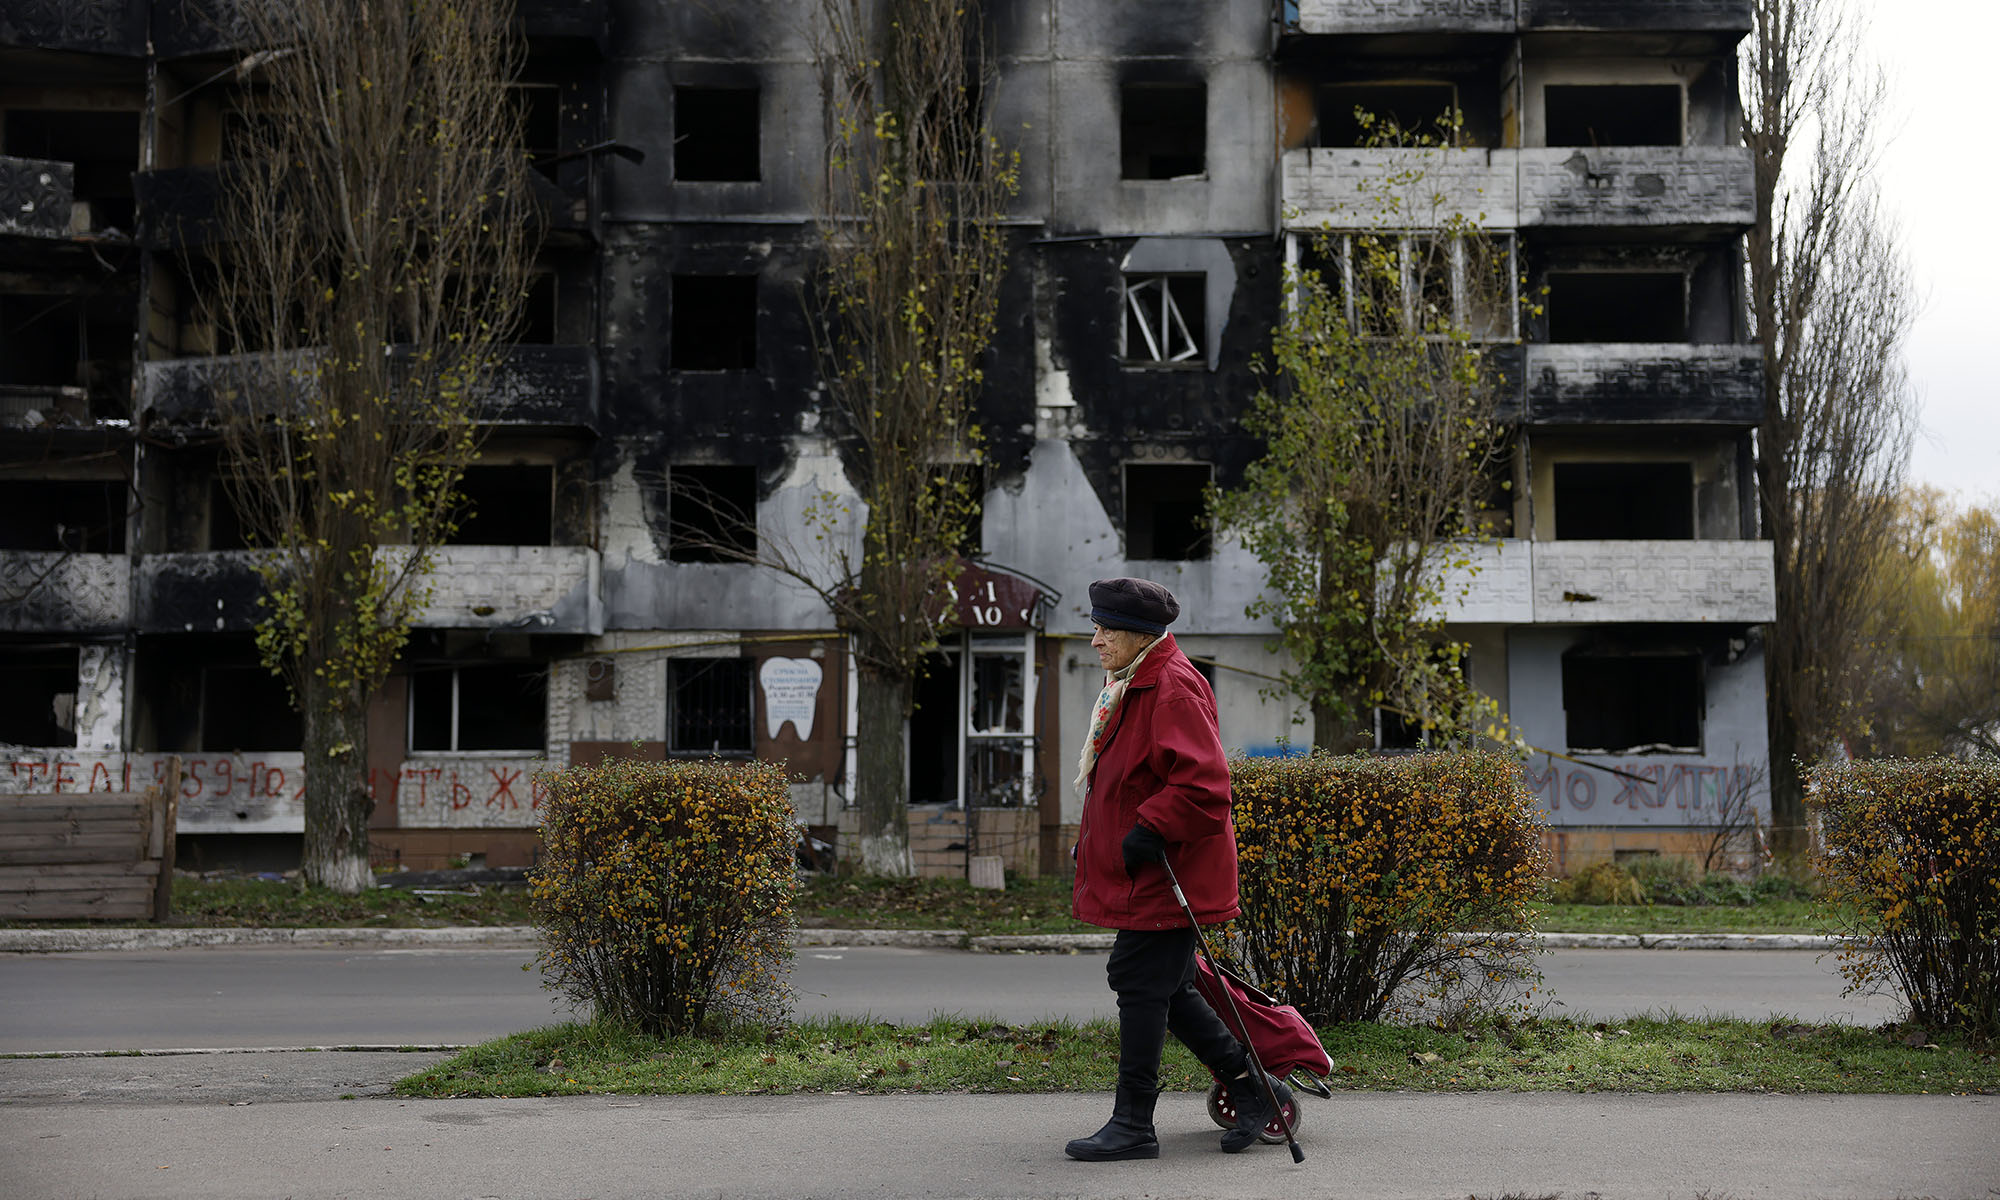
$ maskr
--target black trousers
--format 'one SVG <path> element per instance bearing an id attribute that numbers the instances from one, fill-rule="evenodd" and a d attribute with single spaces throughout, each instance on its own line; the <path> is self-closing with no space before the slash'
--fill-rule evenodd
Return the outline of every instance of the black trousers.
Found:
<path id="1" fill-rule="evenodd" d="M 1194 987 L 1196 934 L 1192 927 L 1157 931 L 1120 931 L 1116 936 L 1107 965 L 1108 982 L 1117 995 L 1120 1020 L 1120 1050 L 1118 1089 L 1148 1094 L 1159 1090 L 1159 1069 L 1166 1033 L 1171 1032 L 1206 1066 L 1226 1080 L 1246 1070 L 1248 1055 Z"/>

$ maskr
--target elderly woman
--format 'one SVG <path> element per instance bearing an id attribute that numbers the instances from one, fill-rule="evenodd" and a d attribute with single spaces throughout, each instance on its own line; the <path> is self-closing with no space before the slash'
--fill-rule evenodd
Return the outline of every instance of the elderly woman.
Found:
<path id="1" fill-rule="evenodd" d="M 1120 1057 L 1113 1117 L 1097 1134 L 1067 1143 L 1066 1154 L 1086 1162 L 1158 1158 L 1153 1118 L 1164 1039 L 1169 1030 L 1226 1083 L 1239 1121 L 1222 1136 L 1222 1150 L 1233 1154 L 1250 1146 L 1274 1114 L 1251 1074 L 1246 1052 L 1194 988 L 1196 934 L 1174 897 L 1161 861 L 1170 862 L 1197 921 L 1208 926 L 1238 916 L 1238 874 L 1227 765 L 1219 738 L 1214 694 L 1167 632 L 1180 609 L 1169 589 L 1151 581 L 1122 578 L 1095 582 L 1089 588 L 1095 647 L 1107 677 L 1094 706 L 1075 784 L 1084 801 L 1076 858 L 1073 913 L 1080 920 L 1118 931 L 1107 965 L 1108 983 L 1117 995 L 1120 1020 Z"/>

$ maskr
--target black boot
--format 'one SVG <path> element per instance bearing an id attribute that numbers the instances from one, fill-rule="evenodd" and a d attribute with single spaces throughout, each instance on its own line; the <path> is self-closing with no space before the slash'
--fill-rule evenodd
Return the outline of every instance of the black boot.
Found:
<path id="1" fill-rule="evenodd" d="M 1226 1085 L 1231 1105 L 1236 1115 L 1236 1126 L 1222 1134 L 1221 1149 L 1226 1153 L 1239 1153 L 1255 1143 L 1266 1126 L 1272 1123 L 1277 1114 L 1272 1108 L 1264 1089 L 1250 1072 L 1230 1080 Z M 1287 1085 L 1274 1077 L 1268 1077 L 1281 1107 L 1290 1107 L 1294 1101 Z"/>
<path id="2" fill-rule="evenodd" d="M 1065 1153 L 1072 1158 L 1084 1161 L 1115 1161 L 1159 1158 L 1159 1147 L 1153 1123 L 1157 1091 L 1137 1091 L 1121 1088 L 1116 1094 L 1113 1116 L 1109 1122 L 1092 1137 L 1073 1140 L 1065 1146 Z"/>

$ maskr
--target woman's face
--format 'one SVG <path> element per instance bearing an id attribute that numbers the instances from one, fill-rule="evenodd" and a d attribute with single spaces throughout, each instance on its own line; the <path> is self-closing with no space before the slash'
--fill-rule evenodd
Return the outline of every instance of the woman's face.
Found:
<path id="1" fill-rule="evenodd" d="M 1100 625 L 1096 627 L 1091 643 L 1096 651 L 1105 670 L 1113 672 L 1123 669 L 1153 640 L 1152 635 L 1134 631 L 1108 628 Z"/>

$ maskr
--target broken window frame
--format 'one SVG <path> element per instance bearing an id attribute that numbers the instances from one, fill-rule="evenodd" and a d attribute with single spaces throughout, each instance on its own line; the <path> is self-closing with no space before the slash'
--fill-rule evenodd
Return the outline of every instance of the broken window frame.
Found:
<path id="1" fill-rule="evenodd" d="M 409 671 L 406 710 L 406 748 L 410 757 L 458 755 L 505 756 L 531 756 L 547 753 L 549 734 L 548 704 L 549 672 L 547 664 L 524 660 L 486 660 L 474 663 L 414 664 Z M 463 672 L 514 667 L 522 678 L 537 671 L 541 678 L 541 698 L 540 741 L 533 746 L 471 748 L 464 746 Z M 436 676 L 448 674 L 451 682 L 448 718 L 450 748 L 417 747 L 418 703 L 418 679 L 420 675 Z"/>
<path id="2" fill-rule="evenodd" d="M 0 734 L 0 742 L 38 748 L 75 748 L 78 743 L 81 702 L 81 648 L 74 645 L 8 647 L 6 653 L 0 654 L 0 680 L 17 671 L 62 675 L 69 684 L 69 691 L 41 689 L 33 693 L 48 697 L 51 709 L 44 718 L 50 729 L 63 730 L 61 697 L 68 695 L 68 741 L 50 741 L 39 733 L 33 741 L 11 737 L 12 730 Z M 11 708 L 23 693 L 18 680 L 12 680 L 6 689 Z M 24 719 L 30 710 L 30 705 L 22 704 L 18 706 Z M 17 732 L 26 732 L 25 726 Z"/>
<path id="3" fill-rule="evenodd" d="M 1207 179 L 1210 168 L 1208 153 L 1208 125 L 1210 117 L 1206 80 L 1173 82 L 1159 81 L 1134 81 L 1121 84 L 1119 88 L 1119 178 L 1126 182 L 1180 182 Z M 1193 171 L 1167 175 L 1155 175 L 1149 167 L 1153 158 L 1166 156 L 1155 154 L 1151 145 L 1136 147 L 1127 145 L 1140 135 L 1155 130 L 1161 123 L 1146 117 L 1142 98 L 1148 93 L 1179 93 L 1200 96 L 1200 129 L 1195 134 L 1199 167 Z M 1142 151 L 1146 154 L 1147 170 L 1141 174 L 1129 174 L 1126 169 L 1129 158 Z"/>
<path id="4" fill-rule="evenodd" d="M 1175 280 L 1192 280 L 1205 305 L 1206 274 L 1177 272 L 1123 274 L 1119 354 L 1125 366 L 1156 369 L 1206 365 L 1206 312 L 1191 328 L 1181 311 L 1181 304 L 1173 296 Z M 1146 356 L 1135 355 L 1129 333 L 1136 322 L 1143 337 Z M 1157 314 L 1143 307 L 1152 301 L 1141 293 L 1156 291 L 1159 297 Z M 1179 332 L 1183 348 L 1175 349 L 1174 333 Z M 1157 330 L 1151 324 L 1157 318 Z"/>
<path id="5" fill-rule="evenodd" d="M 1573 648 L 1561 655 L 1558 674 L 1558 691 L 1564 716 L 1564 743 L 1569 754 L 1616 755 L 1698 755 L 1704 752 L 1707 716 L 1707 676 L 1704 656 L 1698 650 L 1675 648 L 1588 651 Z M 1695 739 L 1690 743 L 1667 741 L 1636 741 L 1624 746 L 1578 746 L 1571 718 L 1572 711 L 1602 712 L 1606 706 L 1602 700 L 1586 705 L 1581 696 L 1573 708 L 1569 672 L 1572 662 L 1626 664 L 1626 674 L 1630 674 L 1629 664 L 1637 660 L 1661 660 L 1672 659 L 1691 663 L 1693 668 L 1692 722 Z"/>
<path id="6" fill-rule="evenodd" d="M 1039 680 L 1036 659 L 1037 632 L 1030 629 L 1015 633 L 976 634 L 965 630 L 945 639 L 937 653 L 953 673 L 956 784 L 944 806 L 952 808 L 1020 808 L 1037 794 L 1036 763 L 1040 747 L 1037 718 Z M 1017 767 L 994 772 L 993 766 L 1017 757 Z M 917 800 L 913 788 L 911 804 L 934 802 Z M 992 690 L 997 678 L 999 693 Z"/>
<path id="7" fill-rule="evenodd" d="M 663 736 L 669 756 L 697 756 L 746 759 L 754 755 L 756 742 L 755 705 L 757 659 L 745 656 L 704 656 L 683 655 L 667 658 L 665 666 L 666 726 Z M 712 737 L 703 745 L 686 744 L 683 740 L 684 690 L 717 672 L 723 673 L 719 682 L 733 689 L 740 676 L 741 687 L 741 744 L 724 745 L 720 738 Z M 705 725 L 711 732 L 724 728 L 721 722 L 710 720 Z M 685 671 L 691 677 L 677 679 Z M 732 731 L 736 727 L 733 719 L 729 727 Z"/>

